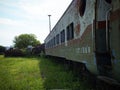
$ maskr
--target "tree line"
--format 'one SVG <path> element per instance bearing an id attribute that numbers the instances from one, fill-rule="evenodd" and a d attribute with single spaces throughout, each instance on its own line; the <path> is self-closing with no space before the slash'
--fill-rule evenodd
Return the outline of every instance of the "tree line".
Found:
<path id="1" fill-rule="evenodd" d="M 22 34 L 18 36 L 15 36 L 14 41 L 13 39 L 14 46 L 13 44 L 13 48 L 9 48 L 9 50 L 5 50 L 7 49 L 3 46 L 0 46 L 0 54 L 6 53 L 4 54 L 8 56 L 12 55 L 10 56 L 14 55 L 16 56 L 23 55 L 24 55 L 23 52 L 29 54 L 31 54 L 32 51 L 32 49 L 34 54 L 38 54 L 42 51 L 41 50 L 45 51 L 42 49 L 44 48 L 44 44 L 41 45 L 40 41 L 38 40 L 37 39 L 36 35 L 32 34 Z"/>

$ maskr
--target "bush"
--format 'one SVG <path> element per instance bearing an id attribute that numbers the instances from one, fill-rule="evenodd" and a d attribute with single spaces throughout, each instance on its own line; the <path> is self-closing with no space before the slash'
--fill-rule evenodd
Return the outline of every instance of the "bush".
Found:
<path id="1" fill-rule="evenodd" d="M 0 47 L 0 55 L 4 53 L 5 51 L 5 47 L 1 46 Z"/>
<path id="2" fill-rule="evenodd" d="M 34 55 L 38 55 L 46 53 L 45 52 L 45 44 L 41 44 L 36 46 L 32 49 L 32 54 Z"/>
<path id="3" fill-rule="evenodd" d="M 24 56 L 24 52 L 23 54 L 22 50 L 18 49 L 9 48 L 11 49 L 7 50 L 6 49 L 4 56 L 7 57 L 15 57 Z"/>

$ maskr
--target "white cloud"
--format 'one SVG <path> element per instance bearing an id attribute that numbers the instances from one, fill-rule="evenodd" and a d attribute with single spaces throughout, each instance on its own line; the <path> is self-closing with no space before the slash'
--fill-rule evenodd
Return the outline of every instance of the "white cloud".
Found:
<path id="1" fill-rule="evenodd" d="M 0 24 L 2 27 L 2 25 L 6 27 L 2 28 L 2 30 L 0 26 L 0 32 L 3 32 L 1 33 L 0 34 L 0 38 L 2 38 L 2 40 L 0 40 L 0 43 L 8 43 L 9 45 L 8 41 L 11 41 L 11 43 L 14 38 L 13 38 L 14 36 L 19 35 L 23 33 L 32 33 L 36 35 L 41 42 L 44 42 L 44 40 L 48 34 L 49 33 L 49 29 L 48 16 L 46 15 L 50 14 L 52 15 L 51 18 L 52 27 L 56 24 L 58 20 L 64 12 L 65 10 L 68 6 L 72 0 L 0 0 L 0 4 L 4 6 L 3 9 L 1 6 L 0 11 L 6 12 L 5 13 L 7 17 L 4 17 L 4 18 L 0 16 Z M 12 37 L 13 39 L 9 38 L 7 38 L 7 37 L 8 33 L 10 37 Z M 7 39 L 4 38 L 6 37 Z"/>
<path id="2" fill-rule="evenodd" d="M 24 24 L 23 23 L 16 20 L 14 20 L 7 18 L 0 18 L 0 23 L 1 25 L 5 25 L 18 26 L 23 26 Z"/>

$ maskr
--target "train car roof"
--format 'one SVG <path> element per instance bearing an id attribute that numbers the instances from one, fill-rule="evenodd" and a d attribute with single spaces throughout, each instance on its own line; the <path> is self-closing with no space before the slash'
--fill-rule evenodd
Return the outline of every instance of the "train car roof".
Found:
<path id="1" fill-rule="evenodd" d="M 64 15 L 65 15 L 69 8 L 75 0 L 72 0 L 68 7 L 67 8 L 58 21 L 55 25 L 52 30 L 45 39 L 46 41 L 47 38 L 57 25 L 60 21 Z"/>

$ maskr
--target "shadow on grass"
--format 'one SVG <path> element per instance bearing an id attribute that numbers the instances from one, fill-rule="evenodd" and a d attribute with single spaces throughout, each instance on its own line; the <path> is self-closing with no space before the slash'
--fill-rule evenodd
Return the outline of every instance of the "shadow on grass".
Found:
<path id="1" fill-rule="evenodd" d="M 75 75 L 72 70 L 68 69 L 68 68 L 66 69 L 64 65 L 64 61 L 63 63 L 64 60 L 58 60 L 58 58 L 52 58 L 48 57 L 50 58 L 41 58 L 40 62 L 39 60 L 39 65 L 42 79 L 44 79 L 44 85 L 43 83 L 45 90 L 56 89 L 60 89 L 64 90 L 63 89 L 67 90 L 65 89 L 70 90 L 91 90 L 86 87 L 85 86 L 83 83 L 83 82 L 80 81 L 80 78 Z"/>
<path id="2" fill-rule="evenodd" d="M 31 56 L 31 57 L 11 57 L 8 58 L 0 57 L 0 90 L 46 90 L 57 89 L 79 90 L 91 90 L 82 83 L 85 81 L 81 81 L 78 76 L 75 75 L 71 69 L 67 68 L 64 65 L 63 59 L 52 58 L 38 57 Z"/>

